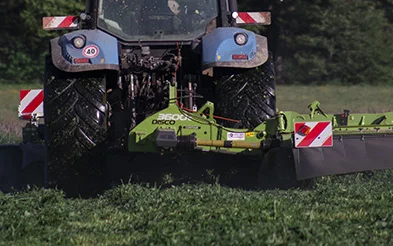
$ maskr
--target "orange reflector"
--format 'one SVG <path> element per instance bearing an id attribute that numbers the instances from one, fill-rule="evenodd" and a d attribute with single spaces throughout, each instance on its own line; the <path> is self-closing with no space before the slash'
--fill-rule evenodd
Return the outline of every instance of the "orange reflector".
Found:
<path id="1" fill-rule="evenodd" d="M 88 63 L 89 63 L 89 58 L 75 58 L 74 61 L 75 64 Z"/>
<path id="2" fill-rule="evenodd" d="M 248 58 L 249 57 L 245 54 L 233 54 L 232 57 L 233 60 L 247 60 Z"/>
<path id="3" fill-rule="evenodd" d="M 310 133 L 311 129 L 309 126 L 305 125 L 304 125 L 298 130 L 298 134 L 304 135 L 304 136 Z"/>

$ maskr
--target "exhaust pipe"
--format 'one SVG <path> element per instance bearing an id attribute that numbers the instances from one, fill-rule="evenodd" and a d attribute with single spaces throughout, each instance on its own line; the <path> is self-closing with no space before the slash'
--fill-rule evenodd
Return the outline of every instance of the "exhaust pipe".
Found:
<path id="1" fill-rule="evenodd" d="M 231 13 L 236 12 L 238 12 L 237 0 L 229 0 L 229 9 Z"/>

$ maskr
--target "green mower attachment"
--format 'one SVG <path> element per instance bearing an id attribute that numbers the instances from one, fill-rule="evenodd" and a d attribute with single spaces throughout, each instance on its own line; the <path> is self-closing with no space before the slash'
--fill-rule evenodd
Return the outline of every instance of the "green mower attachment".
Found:
<path id="1" fill-rule="evenodd" d="M 327 114 L 320 108 L 320 103 L 316 101 L 309 105 L 310 114 L 301 114 L 290 111 L 286 112 L 278 111 L 274 117 L 265 121 L 254 129 L 236 129 L 224 127 L 216 123 L 213 103 L 208 102 L 195 113 L 177 106 L 176 86 L 172 85 L 170 89 L 170 102 L 167 108 L 148 117 L 131 131 L 128 138 L 128 151 L 134 152 L 171 153 L 200 152 L 217 152 L 227 154 L 235 154 L 259 156 L 265 158 L 271 150 L 277 153 L 277 149 L 292 149 L 293 158 L 288 158 L 296 168 L 297 179 L 301 180 L 319 176 L 341 174 L 363 171 L 393 168 L 393 163 L 390 158 L 391 146 L 393 146 L 393 112 L 378 114 L 351 114 L 347 109 L 341 114 Z"/>

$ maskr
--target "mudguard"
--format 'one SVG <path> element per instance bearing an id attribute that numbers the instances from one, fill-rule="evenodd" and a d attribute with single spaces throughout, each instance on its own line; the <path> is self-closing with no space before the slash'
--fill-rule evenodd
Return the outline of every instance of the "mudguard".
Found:
<path id="1" fill-rule="evenodd" d="M 99 30 L 80 30 L 68 33 L 60 37 L 51 40 L 51 54 L 54 65 L 59 69 L 68 72 L 79 72 L 97 70 L 119 70 L 118 47 L 117 39 Z M 73 38 L 77 36 L 81 36 L 85 37 L 86 43 L 83 48 L 77 49 L 73 44 Z"/>
<path id="2" fill-rule="evenodd" d="M 267 38 L 244 29 L 231 27 L 222 27 L 214 30 L 202 38 L 202 65 L 203 69 L 214 67 L 227 67 L 250 68 L 259 66 L 266 62 L 268 58 Z M 238 45 L 235 41 L 235 35 L 239 33 L 245 33 L 248 37 L 248 42 L 244 45 Z M 246 55 L 247 58 L 242 60 L 234 59 L 233 55 Z"/>
<path id="3" fill-rule="evenodd" d="M 308 179 L 321 176 L 346 174 L 358 172 L 378 170 L 393 169 L 393 164 L 391 156 L 391 147 L 393 143 L 393 136 L 388 134 L 384 135 L 343 136 L 335 136 L 333 139 L 333 148 L 309 148 L 293 149 L 297 175 L 297 180 Z"/>

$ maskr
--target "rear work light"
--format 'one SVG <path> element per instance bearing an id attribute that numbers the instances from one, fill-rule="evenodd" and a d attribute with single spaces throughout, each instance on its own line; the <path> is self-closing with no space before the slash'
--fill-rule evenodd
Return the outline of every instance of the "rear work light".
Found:
<path id="1" fill-rule="evenodd" d="M 86 38 L 82 36 L 77 36 L 75 37 L 74 37 L 72 41 L 75 48 L 80 49 L 84 47 L 86 43 Z"/>

